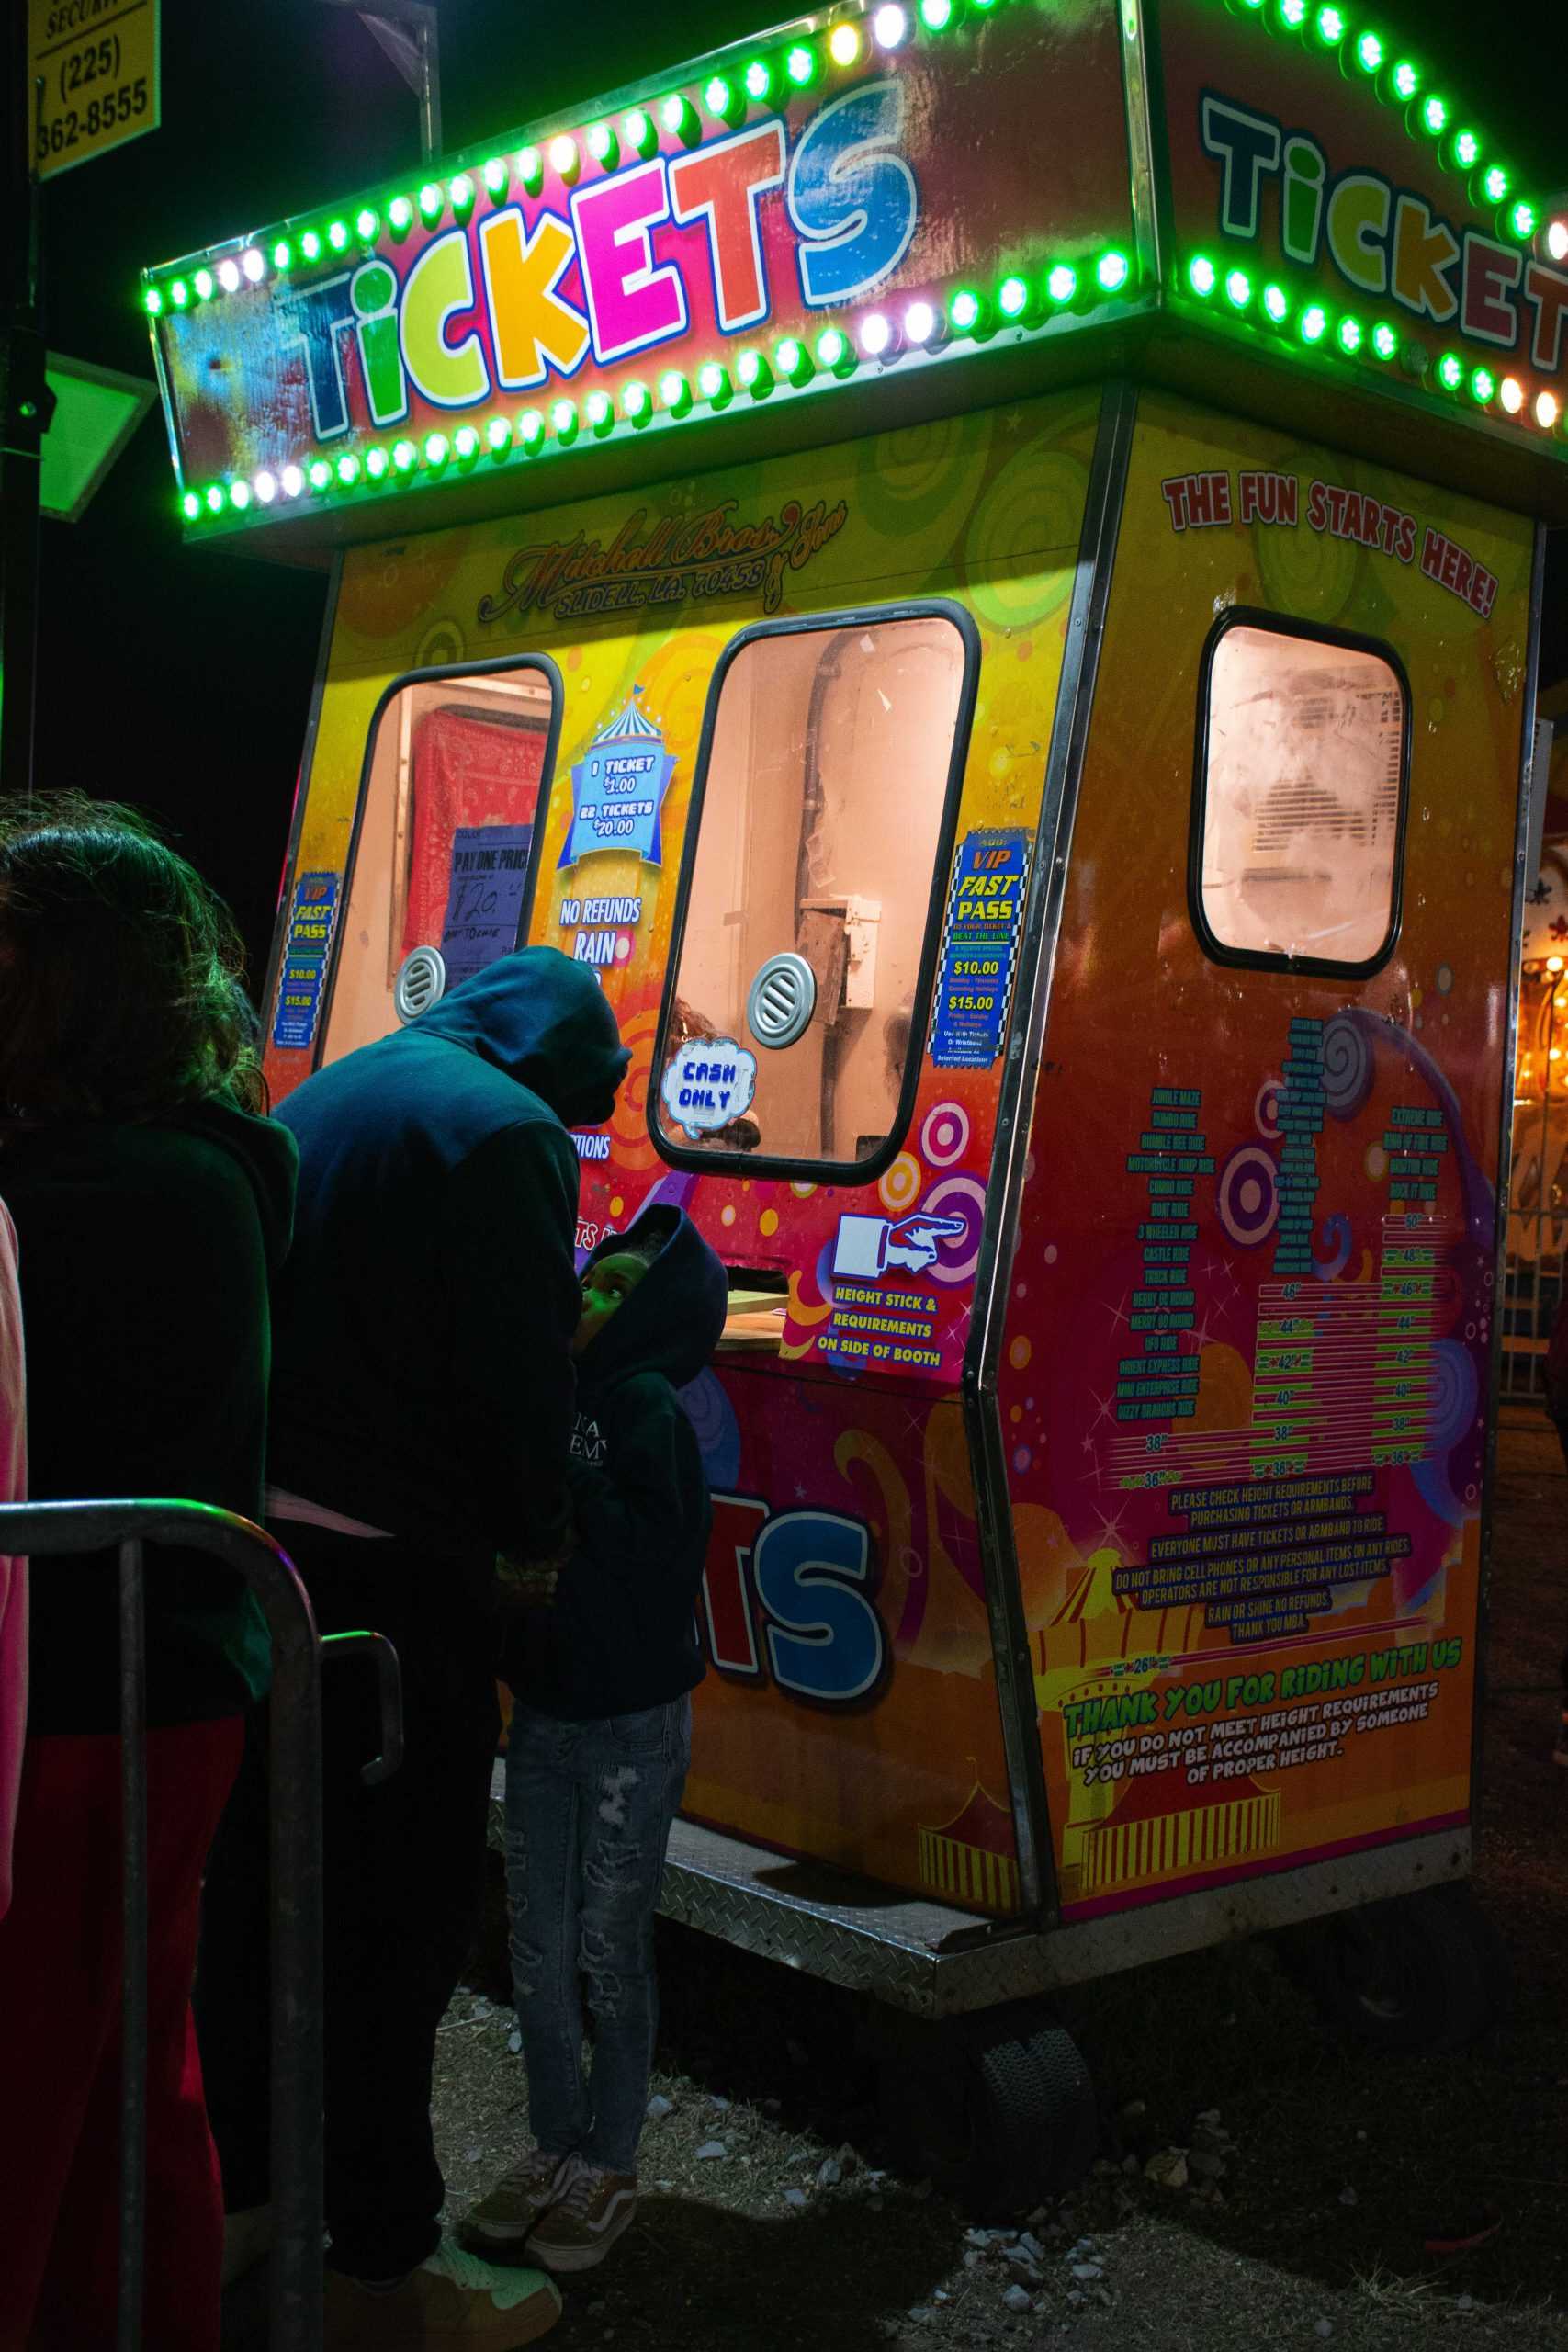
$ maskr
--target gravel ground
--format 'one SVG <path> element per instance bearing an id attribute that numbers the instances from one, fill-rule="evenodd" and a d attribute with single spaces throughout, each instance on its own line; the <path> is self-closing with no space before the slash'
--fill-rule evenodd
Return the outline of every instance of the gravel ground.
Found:
<path id="1" fill-rule="evenodd" d="M 1068 2347 L 1068 2352 L 1246 2352 L 1331 2343 L 1360 2352 L 1423 2344 L 1439 2329 L 1472 2346 L 1568 2352 L 1568 1778 L 1551 1765 L 1555 1661 L 1567 1631 L 1568 1480 L 1550 1429 L 1521 1411 L 1502 1432 L 1478 1890 L 1509 1946 L 1517 1991 L 1509 2024 L 1461 2058 L 1376 2060 L 1331 2038 L 1268 1947 L 1248 1944 L 1158 1964 L 1081 1991 L 1062 2007 L 1092 2065 L 1104 2115 L 1104 2154 L 1080 2190 L 1015 2229 L 982 2229 L 924 2183 L 898 2177 L 880 2136 L 854 2005 L 848 1997 L 673 1928 L 661 1928 L 662 2062 L 640 2161 L 644 2197 L 638 2222 L 599 2271 L 571 2283 L 555 2344 L 732 2352 L 739 2346 L 954 2352 L 967 2346 Z M 453 2215 L 483 2190 L 525 2139 L 525 2095 L 495 1973 L 503 1948 L 498 1889 L 495 1917 L 439 2038 L 434 2113 Z M 1424 2252 L 1426 2237 L 1485 2217 L 1502 2224 L 1478 2250 L 1445 2260 Z"/>

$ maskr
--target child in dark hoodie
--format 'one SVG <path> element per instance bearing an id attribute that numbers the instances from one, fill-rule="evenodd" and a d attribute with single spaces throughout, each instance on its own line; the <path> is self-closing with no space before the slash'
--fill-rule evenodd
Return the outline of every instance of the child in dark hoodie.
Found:
<path id="1" fill-rule="evenodd" d="M 505 1771 L 513 1984 L 536 2143 L 470 2213 L 461 2233 L 471 2249 L 571 2272 L 596 2265 L 636 2215 L 636 2153 L 646 2109 L 657 2008 L 651 1932 L 671 1826 L 682 1792 L 690 1754 L 690 1692 L 704 1673 L 694 1622 L 711 1515 L 696 1439 L 675 1392 L 699 1374 L 722 1333 L 728 1291 L 724 1267 L 682 1212 L 654 1207 L 601 1244 L 583 1270 L 570 1490 L 579 1544 L 552 1586 L 547 1570 L 539 1580 L 544 1605 L 517 1619 L 502 1669 L 514 1695 Z M 583 2066 L 583 1993 L 596 2034 L 591 2072 Z"/>

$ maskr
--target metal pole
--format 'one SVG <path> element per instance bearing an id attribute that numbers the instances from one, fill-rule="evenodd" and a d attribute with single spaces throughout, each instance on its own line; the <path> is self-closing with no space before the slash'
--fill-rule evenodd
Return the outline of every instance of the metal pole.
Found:
<path id="1" fill-rule="evenodd" d="M 440 153 L 442 136 L 437 22 L 433 9 L 423 12 L 418 26 L 421 84 L 418 95 L 423 159 L 427 163 Z"/>
<path id="2" fill-rule="evenodd" d="M 299 1590 L 254 1580 L 254 1587 L 268 1618 L 273 1655 L 270 1818 L 271 1934 L 271 2185 L 275 2236 L 272 2261 L 271 2343 L 275 2352 L 321 2352 L 322 2322 L 323 2162 L 322 1899 L 321 1715 L 317 1640 L 313 1620 Z"/>
<path id="3" fill-rule="evenodd" d="M 32 785 L 37 636 L 41 438 L 53 401 L 47 389 L 40 304 L 39 221 L 37 186 L 32 168 L 38 85 L 28 73 L 28 9 L 18 1 L 9 10 L 10 38 L 8 55 L 10 164 L 7 196 L 11 232 L 5 310 L 0 321 L 0 786 L 11 794 L 28 794 Z"/>
<path id="4" fill-rule="evenodd" d="M 119 2254 L 115 2352 L 140 2352 L 144 2272 L 146 2080 L 148 2032 L 148 1866 L 145 1731 L 146 1670 L 142 1544 L 133 1536 L 120 1543 L 118 1555 L 122 1921 L 121 2066 L 119 2153 Z"/>

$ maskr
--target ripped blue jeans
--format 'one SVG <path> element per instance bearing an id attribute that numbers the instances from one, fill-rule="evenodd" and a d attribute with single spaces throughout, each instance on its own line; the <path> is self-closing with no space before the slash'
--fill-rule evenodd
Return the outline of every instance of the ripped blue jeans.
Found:
<path id="1" fill-rule="evenodd" d="M 681 1799 L 690 1758 L 691 1703 L 686 1697 L 648 1711 L 576 1723 L 520 1707 L 513 1713 L 506 1760 L 507 1870 L 513 1995 L 526 2071 L 532 2131 L 538 2147 L 552 2154 L 576 2153 L 605 2170 L 632 2174 L 646 2109 L 658 2007 L 653 1953 L 653 1923 L 671 1826 Z M 585 2007 L 594 2024 L 592 2068 L 584 2065 Z"/>

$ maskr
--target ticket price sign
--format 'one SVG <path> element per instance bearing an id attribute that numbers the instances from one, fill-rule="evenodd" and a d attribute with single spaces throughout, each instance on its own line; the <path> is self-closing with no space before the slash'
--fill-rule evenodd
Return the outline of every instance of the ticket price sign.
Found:
<path id="1" fill-rule="evenodd" d="M 29 0 L 29 79 L 33 86 L 34 162 L 39 179 L 51 178 L 160 125 L 159 0 Z"/>

